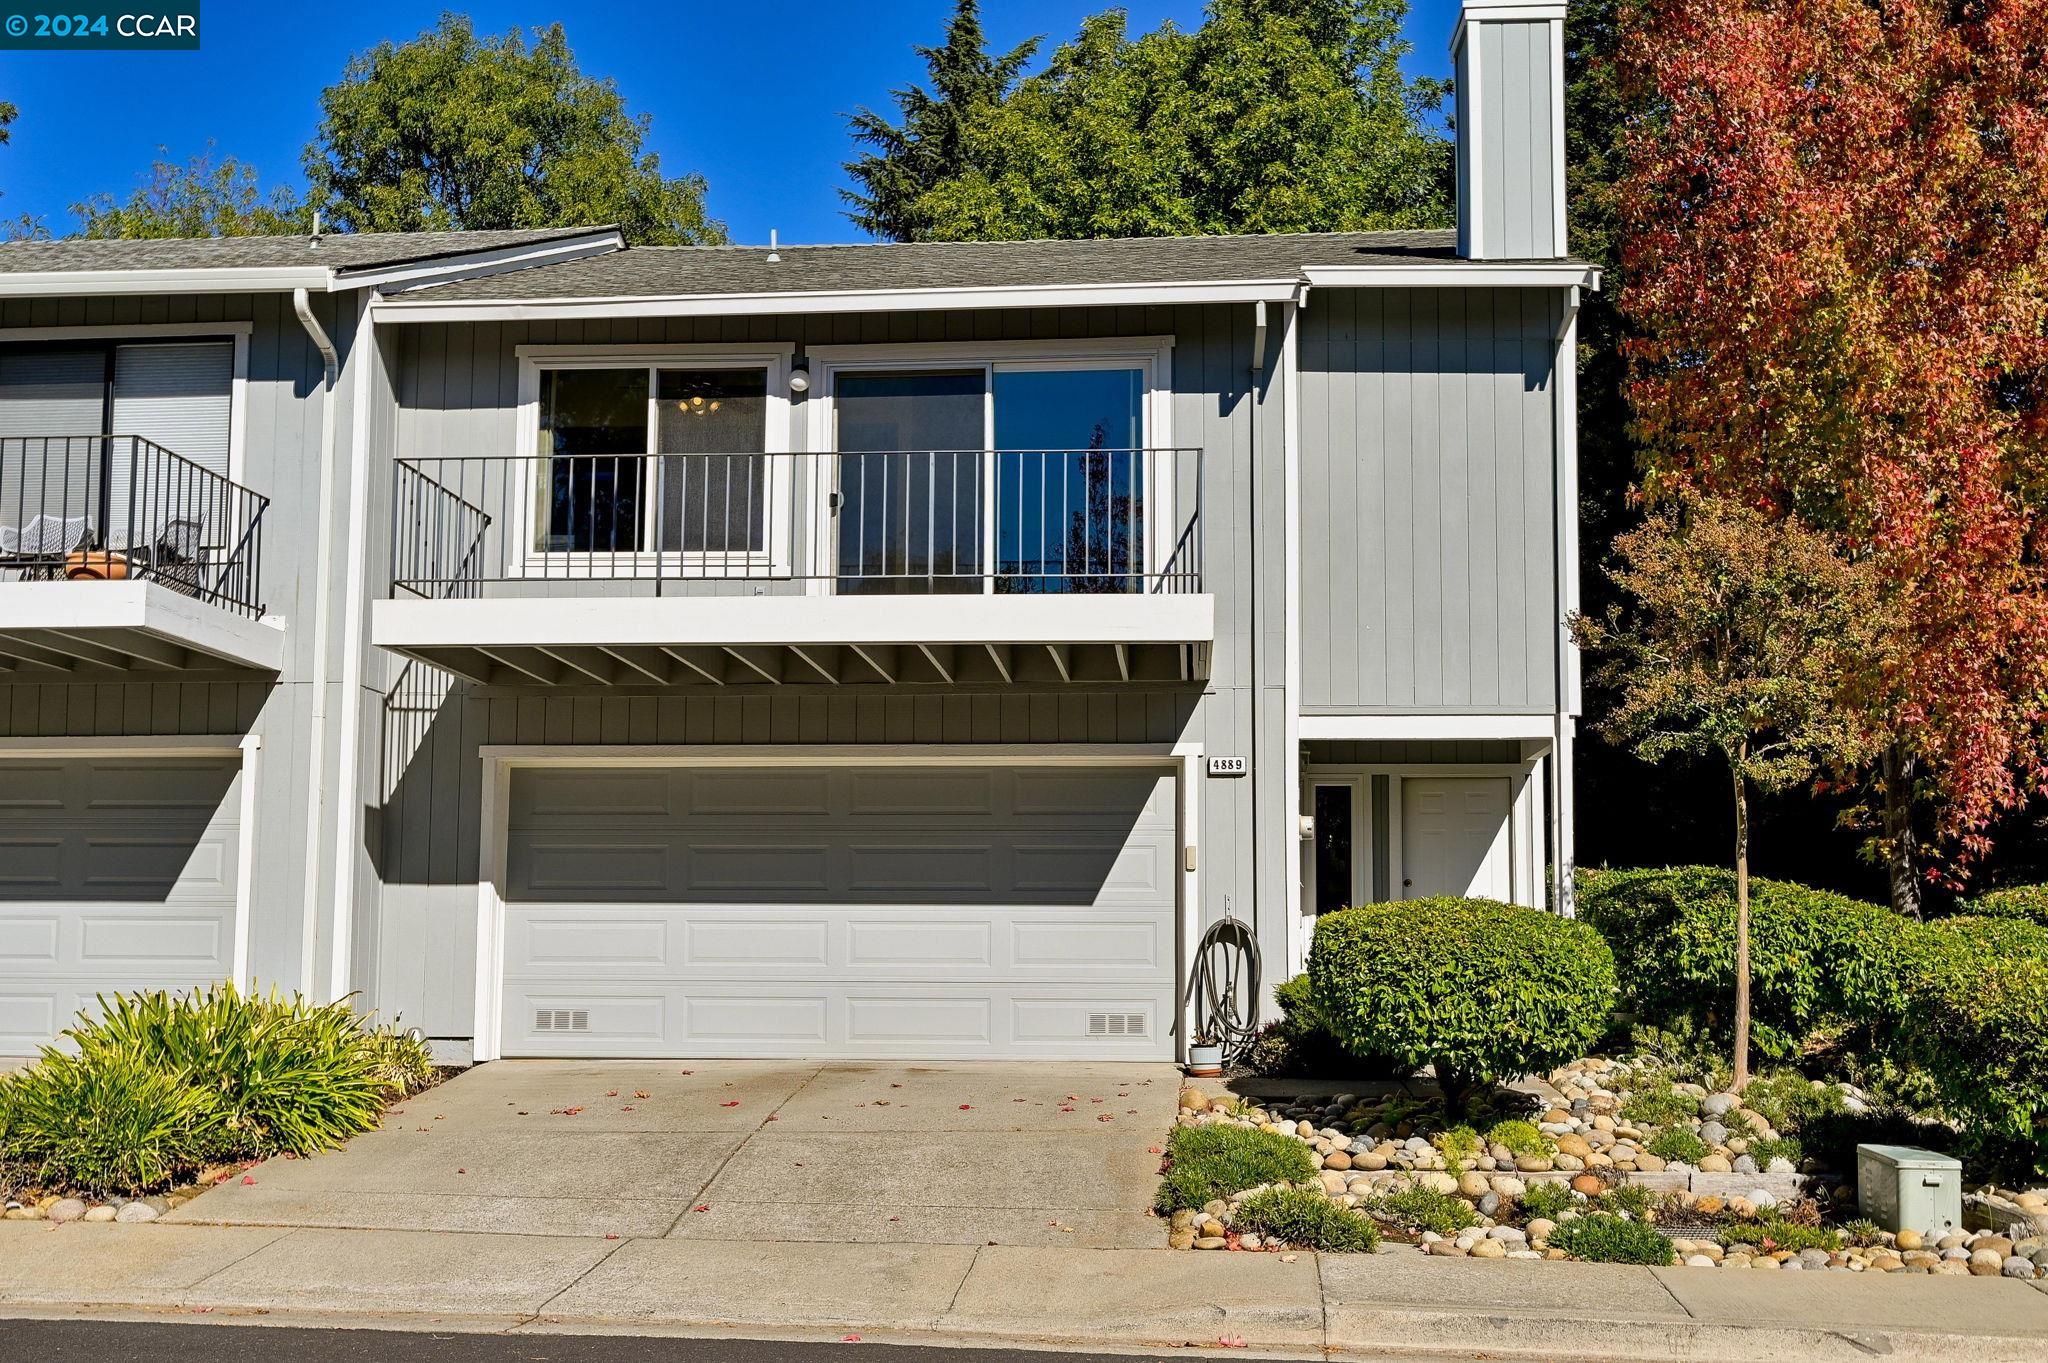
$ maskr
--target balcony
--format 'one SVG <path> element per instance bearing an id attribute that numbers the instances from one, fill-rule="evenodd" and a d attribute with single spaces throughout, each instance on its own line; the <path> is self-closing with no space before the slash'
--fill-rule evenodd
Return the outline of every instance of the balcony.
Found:
<path id="1" fill-rule="evenodd" d="M 269 499 L 141 437 L 104 435 L 0 437 L 0 672 L 21 681 L 67 674 L 99 680 L 230 669 L 276 672 L 282 660 L 283 631 L 264 622 L 260 574 L 262 521 Z"/>
<path id="2" fill-rule="evenodd" d="M 450 457 L 398 460 L 392 494 L 392 599 L 374 604 L 371 635 L 378 645 L 486 685 L 666 686 L 1190 682 L 1207 676 L 1214 600 L 1203 591 L 1200 532 L 1201 452 L 1190 448 Z"/>

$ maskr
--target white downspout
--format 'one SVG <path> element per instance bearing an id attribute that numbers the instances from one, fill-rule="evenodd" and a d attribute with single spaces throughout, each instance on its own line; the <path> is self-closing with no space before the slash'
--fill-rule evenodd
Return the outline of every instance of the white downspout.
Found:
<path id="1" fill-rule="evenodd" d="M 317 996 L 314 981 L 319 913 L 324 815 L 326 806 L 325 763 L 329 650 L 333 505 L 331 498 L 339 356 L 312 309 L 307 288 L 293 289 L 293 309 L 323 361 L 322 431 L 314 505 L 318 520 L 311 684 L 311 737 L 308 765 L 307 823 L 303 843 L 307 856 L 306 885 L 298 988 L 309 996 Z"/>
<path id="2" fill-rule="evenodd" d="M 370 291 L 363 292 L 351 354 L 357 357 L 351 400 L 353 414 L 348 483 L 348 531 L 345 546 L 345 609 L 341 691 L 343 702 L 336 788 L 344 802 L 335 826 L 335 886 L 328 996 L 337 1000 L 350 993 L 352 930 L 356 894 L 355 853 L 360 844 L 364 802 L 360 797 L 363 688 L 366 654 L 363 636 L 367 582 L 367 525 L 370 502 L 371 387 L 381 369 Z"/>

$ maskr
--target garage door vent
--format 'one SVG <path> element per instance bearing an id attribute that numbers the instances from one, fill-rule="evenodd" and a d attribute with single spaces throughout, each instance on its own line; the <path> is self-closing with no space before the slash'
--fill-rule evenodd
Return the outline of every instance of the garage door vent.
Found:
<path id="1" fill-rule="evenodd" d="M 1088 1036 L 1093 1037 L 1142 1037 L 1146 1035 L 1146 1015 L 1142 1013 L 1105 1013 L 1088 1014 Z"/>
<path id="2" fill-rule="evenodd" d="M 535 1012 L 534 1027 L 535 1032 L 586 1032 L 590 1030 L 588 1009 L 540 1009 Z"/>

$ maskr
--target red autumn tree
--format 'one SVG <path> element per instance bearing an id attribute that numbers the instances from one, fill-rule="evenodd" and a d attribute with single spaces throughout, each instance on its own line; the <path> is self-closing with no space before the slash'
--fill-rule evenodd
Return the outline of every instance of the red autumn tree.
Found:
<path id="1" fill-rule="evenodd" d="M 1624 8 L 1630 38 L 1620 44 L 1633 121 L 1622 201 L 1628 312 L 1642 335 L 1630 345 L 1629 391 L 1650 494 L 1711 491 L 1834 534 L 1871 562 L 1889 594 L 1898 637 L 1874 659 L 1859 708 L 1885 756 L 1872 774 L 1897 906 L 1917 912 L 1918 889 L 1909 802 L 1917 788 L 1934 794 L 1937 837 L 1965 863 L 1986 851 L 1992 821 L 2048 784 L 2048 531 L 2041 514 L 2048 497 L 2048 0 L 1662 0 Z"/>

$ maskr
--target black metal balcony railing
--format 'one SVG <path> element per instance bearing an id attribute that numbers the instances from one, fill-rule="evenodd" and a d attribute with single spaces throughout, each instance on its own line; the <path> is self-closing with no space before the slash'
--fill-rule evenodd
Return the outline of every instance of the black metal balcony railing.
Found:
<path id="1" fill-rule="evenodd" d="M 658 595 L 668 583 L 736 581 L 828 582 L 840 594 L 1200 592 L 1201 451 L 1197 449 L 1090 449 L 420 457 L 395 462 L 392 589 L 428 598 L 477 597 L 491 583 L 645 582 Z"/>
<path id="2" fill-rule="evenodd" d="M 140 437 L 120 435 L 0 437 L 0 580 L 137 579 L 157 582 L 185 595 L 253 617 L 264 613 L 260 576 L 262 518 L 270 500 L 191 460 Z"/>

